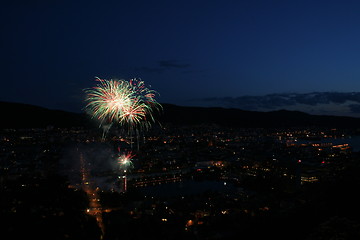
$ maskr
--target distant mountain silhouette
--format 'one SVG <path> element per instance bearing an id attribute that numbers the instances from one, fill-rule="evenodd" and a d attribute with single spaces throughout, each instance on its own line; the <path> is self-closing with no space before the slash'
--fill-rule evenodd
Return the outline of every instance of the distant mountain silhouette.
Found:
<path id="1" fill-rule="evenodd" d="M 163 110 L 155 116 L 158 121 L 163 124 L 184 125 L 218 124 L 217 125 L 237 127 L 261 127 L 265 128 L 274 127 L 307 127 L 309 126 L 347 128 L 358 128 L 360 125 L 360 118 L 333 116 L 325 116 L 311 115 L 303 112 L 282 110 L 270 112 L 265 112 L 247 111 L 236 109 L 215 108 L 195 107 L 186 107 L 169 104 L 163 104 Z M 0 128 L 39 128 L 51 126 L 57 127 L 98 126 L 95 124 L 91 124 L 90 117 L 83 114 L 69 112 L 57 110 L 52 110 L 41 107 L 26 104 L 5 102 L 0 102 L 0 106 L 3 114 L 0 119 Z"/>
<path id="2" fill-rule="evenodd" d="M 160 117 L 160 122 L 163 122 L 177 124 L 196 124 L 211 123 L 228 126 L 247 127 L 294 127 L 317 126 L 331 127 L 358 128 L 360 125 L 360 118 L 336 116 L 325 116 L 313 115 L 297 111 L 293 111 L 281 110 L 269 112 L 246 111 L 238 109 L 217 108 L 195 107 L 185 107 L 167 104 L 163 104 L 164 112 Z"/>
<path id="3" fill-rule="evenodd" d="M 190 106 L 211 107 L 217 107 L 234 108 L 251 111 L 274 111 L 283 109 L 293 111 L 299 111 L 311 114 L 322 115 L 347 116 L 356 117 L 360 117 L 360 92 L 312 92 L 308 93 L 283 93 L 271 94 L 260 96 L 247 96 L 214 98 L 202 98 L 190 100 L 186 103 Z"/>
<path id="4" fill-rule="evenodd" d="M 82 126 L 86 125 L 86 117 L 82 114 L 73 113 L 59 110 L 52 110 L 45 108 L 27 104 L 6 102 L 0 102 L 0 106 L 2 114 L 0 121 L 0 128 L 41 128 L 50 126 L 57 127 L 71 127 Z"/>

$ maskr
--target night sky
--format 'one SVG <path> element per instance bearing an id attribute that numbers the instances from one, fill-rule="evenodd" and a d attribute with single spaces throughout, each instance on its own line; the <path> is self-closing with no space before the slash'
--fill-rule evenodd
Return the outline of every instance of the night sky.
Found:
<path id="1" fill-rule="evenodd" d="M 236 97 L 246 95 L 258 95 L 289 92 L 304 93 L 318 91 L 332 91 L 347 92 L 360 91 L 360 1 L 267 1 L 210 1 L 148 1 L 101 1 L 79 0 L 74 1 L 38 0 L 21 1 L 9 0 L 0 7 L 1 91 L 0 100 L 33 104 L 50 108 L 80 112 L 83 105 L 83 89 L 95 85 L 95 76 L 108 79 L 123 78 L 140 78 L 160 93 L 159 102 L 183 105 L 192 99 L 215 97 Z"/>

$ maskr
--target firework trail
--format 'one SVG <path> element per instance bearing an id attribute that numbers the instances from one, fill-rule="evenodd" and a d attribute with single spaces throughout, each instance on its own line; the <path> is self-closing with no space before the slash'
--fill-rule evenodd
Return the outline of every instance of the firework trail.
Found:
<path id="1" fill-rule="evenodd" d="M 95 87 L 83 90 L 86 94 L 86 99 L 87 104 L 85 108 L 87 113 L 89 113 L 93 118 L 97 118 L 100 122 L 100 127 L 106 126 L 110 126 L 107 130 L 114 124 L 118 124 L 121 126 L 128 128 L 128 132 L 132 134 L 133 130 L 137 131 L 144 129 L 148 129 L 155 120 L 153 116 L 154 110 L 160 110 L 161 106 L 155 99 L 157 92 L 146 87 L 144 81 L 137 79 L 131 79 L 130 81 L 122 80 L 108 80 L 97 78 L 95 79 L 98 83 Z"/>
<path id="2" fill-rule="evenodd" d="M 132 158 L 136 155 L 133 155 L 131 151 L 126 153 L 119 153 L 117 159 L 117 163 L 119 164 L 120 174 L 122 174 L 117 177 L 120 179 L 121 179 L 122 189 L 123 193 L 127 191 L 127 179 L 126 174 L 127 176 L 127 171 L 133 168 Z M 120 152 L 120 148 L 119 147 L 119 152 Z"/>

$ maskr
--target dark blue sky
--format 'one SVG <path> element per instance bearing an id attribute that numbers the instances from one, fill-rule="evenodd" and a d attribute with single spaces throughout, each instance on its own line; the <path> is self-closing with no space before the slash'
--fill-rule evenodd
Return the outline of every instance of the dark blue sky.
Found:
<path id="1" fill-rule="evenodd" d="M 95 85 L 94 77 L 109 78 L 141 78 L 161 94 L 158 101 L 185 105 L 188 99 L 212 97 L 231 97 L 286 92 L 341 91 L 360 91 L 360 3 L 356 1 L 269 1 L 227 1 L 194 1 L 138 1 L 134 0 L 102 1 L 80 0 L 75 1 L 37 0 L 23 1 L 9 0 L 0 7 L 1 36 L 0 40 L 1 62 L 1 100 L 28 103 L 53 108 L 77 111 L 81 110 L 83 96 L 82 89 Z"/>

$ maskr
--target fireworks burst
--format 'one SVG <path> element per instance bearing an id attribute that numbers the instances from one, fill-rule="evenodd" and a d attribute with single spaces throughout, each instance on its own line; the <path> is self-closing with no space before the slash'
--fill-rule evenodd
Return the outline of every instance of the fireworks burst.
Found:
<path id="1" fill-rule="evenodd" d="M 136 155 L 132 155 L 132 152 L 129 152 L 125 154 L 119 154 L 117 161 L 119 165 L 120 169 L 125 170 L 132 168 L 133 168 L 132 158 Z"/>
<path id="2" fill-rule="evenodd" d="M 156 92 L 147 88 L 142 80 L 136 79 L 131 79 L 130 81 L 122 80 L 108 80 L 97 78 L 98 84 L 94 87 L 89 89 L 85 89 L 87 106 L 85 108 L 88 113 L 100 121 L 100 126 L 117 123 L 123 126 L 127 126 L 131 129 L 144 128 L 148 129 L 155 120 L 153 116 L 154 109 L 158 110 L 162 107 L 155 99 Z"/>

